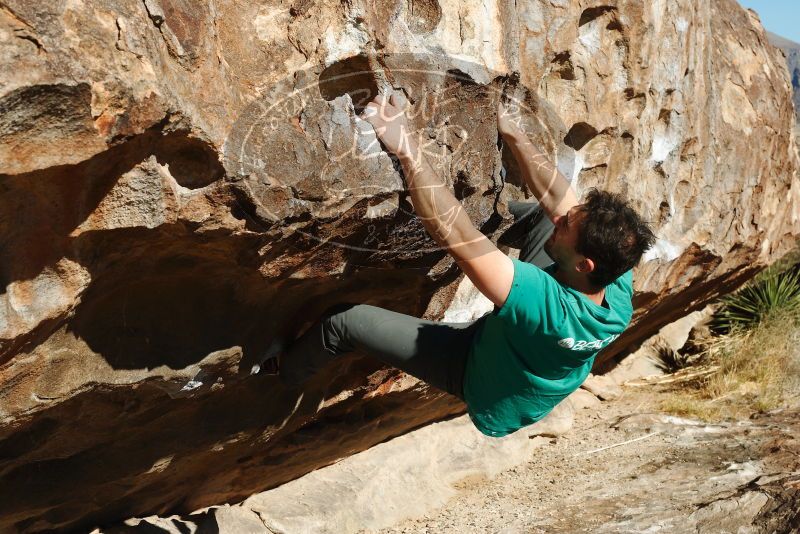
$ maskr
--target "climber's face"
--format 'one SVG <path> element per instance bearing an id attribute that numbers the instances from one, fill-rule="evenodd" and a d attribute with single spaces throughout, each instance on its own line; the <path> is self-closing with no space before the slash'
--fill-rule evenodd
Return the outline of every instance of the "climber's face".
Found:
<path id="1" fill-rule="evenodd" d="M 578 236 L 585 214 L 580 204 L 573 206 L 564 216 L 555 216 L 553 233 L 544 244 L 544 249 L 547 253 L 558 265 L 560 270 L 585 272 L 590 271 L 594 268 L 594 262 L 576 251 L 576 247 L 578 240 Z"/>

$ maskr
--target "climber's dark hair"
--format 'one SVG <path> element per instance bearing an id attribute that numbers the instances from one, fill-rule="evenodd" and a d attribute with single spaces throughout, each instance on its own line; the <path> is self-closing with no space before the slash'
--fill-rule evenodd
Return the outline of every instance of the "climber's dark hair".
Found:
<path id="1" fill-rule="evenodd" d="M 607 191 L 591 188 L 585 194 L 581 209 L 585 214 L 577 236 L 576 251 L 594 261 L 595 269 L 587 275 L 589 282 L 598 289 L 607 286 L 617 278 L 638 264 L 643 254 L 655 244 L 655 236 L 647 224 L 621 195 Z"/>

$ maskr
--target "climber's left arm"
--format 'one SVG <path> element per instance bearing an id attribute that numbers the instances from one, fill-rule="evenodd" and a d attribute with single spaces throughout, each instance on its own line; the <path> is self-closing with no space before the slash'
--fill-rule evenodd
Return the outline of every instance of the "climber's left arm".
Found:
<path id="1" fill-rule="evenodd" d="M 408 132 L 404 109 L 396 105 L 394 95 L 387 101 L 380 95 L 367 105 L 365 116 L 375 129 L 377 135 L 388 149 L 396 154 L 402 166 L 414 209 L 426 229 L 435 241 L 452 255 L 459 266 L 481 292 L 498 307 L 502 307 L 509 293 L 513 279 L 514 271 L 512 260 L 475 227 L 460 203 L 449 189 L 444 180 L 438 177 L 416 141 Z"/>

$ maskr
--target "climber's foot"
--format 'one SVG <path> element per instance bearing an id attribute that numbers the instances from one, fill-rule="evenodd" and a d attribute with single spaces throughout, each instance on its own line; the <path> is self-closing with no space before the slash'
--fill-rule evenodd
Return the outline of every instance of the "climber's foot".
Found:
<path id="1" fill-rule="evenodd" d="M 259 374 L 274 375 L 278 375 L 280 368 L 280 358 L 278 355 L 267 360 L 262 363 L 260 369 Z"/>
<path id="2" fill-rule="evenodd" d="M 274 356 L 266 360 L 265 360 L 258 364 L 254 364 L 251 369 L 251 375 L 257 374 L 264 375 L 278 375 L 280 367 L 279 356 Z"/>
<path id="3" fill-rule="evenodd" d="M 279 359 L 280 354 L 285 350 L 287 343 L 283 338 L 275 338 L 260 359 L 260 361 L 254 365 L 251 370 L 251 374 L 259 374 L 278 375 L 280 366 Z"/>

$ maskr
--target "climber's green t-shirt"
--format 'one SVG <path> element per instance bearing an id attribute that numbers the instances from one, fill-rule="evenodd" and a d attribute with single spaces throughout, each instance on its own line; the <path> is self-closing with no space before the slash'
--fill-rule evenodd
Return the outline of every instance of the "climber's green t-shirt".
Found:
<path id="1" fill-rule="evenodd" d="M 543 269 L 512 257 L 514 272 L 512 287 L 505 303 L 486 316 L 476 335 L 468 357 L 463 387 L 469 415 L 476 427 L 484 434 L 495 437 L 507 435 L 544 417 L 557 404 L 580 386 L 590 372 L 596 353 L 619 336 L 628 325 L 632 315 L 632 270 L 627 271 L 606 287 L 603 306 L 597 305 L 582 293 L 557 281 L 552 275 L 558 267 L 554 262 Z"/>

